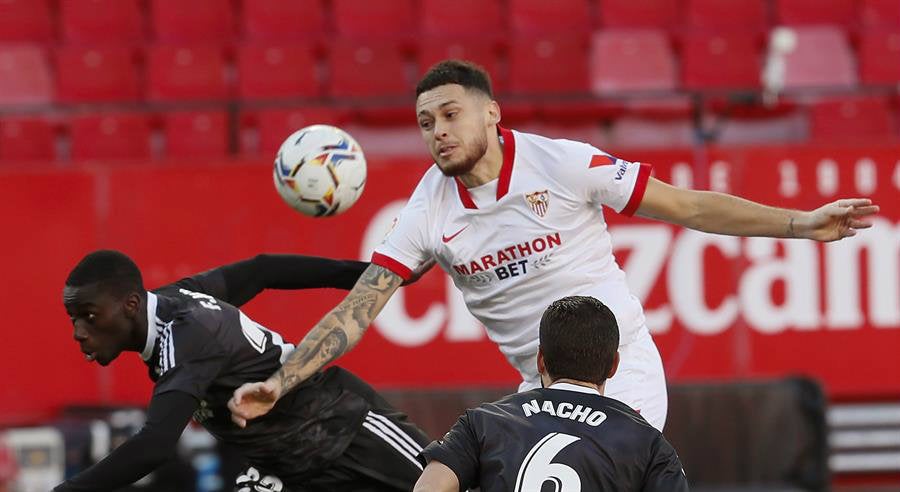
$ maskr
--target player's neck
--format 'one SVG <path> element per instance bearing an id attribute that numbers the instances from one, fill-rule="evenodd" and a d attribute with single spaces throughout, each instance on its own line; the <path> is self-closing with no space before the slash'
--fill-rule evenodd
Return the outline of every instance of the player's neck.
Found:
<path id="1" fill-rule="evenodd" d="M 502 167 L 504 158 L 503 153 L 503 149 L 498 136 L 494 136 L 488 139 L 488 147 L 484 155 L 474 166 L 470 172 L 459 176 L 460 181 L 468 188 L 473 188 L 487 183 L 498 178 Z"/>
<path id="2" fill-rule="evenodd" d="M 593 389 L 597 391 L 603 396 L 605 388 L 605 383 L 600 385 L 588 382 L 577 380 L 565 378 L 560 378 L 552 381 L 550 385 L 547 385 L 548 387 L 558 383 L 566 383 Z"/>
<path id="3" fill-rule="evenodd" d="M 149 319 L 148 321 L 147 306 L 147 298 L 145 297 L 142 301 L 139 313 L 136 318 L 132 332 L 132 335 L 126 350 L 138 352 L 142 352 L 147 341 Z"/>

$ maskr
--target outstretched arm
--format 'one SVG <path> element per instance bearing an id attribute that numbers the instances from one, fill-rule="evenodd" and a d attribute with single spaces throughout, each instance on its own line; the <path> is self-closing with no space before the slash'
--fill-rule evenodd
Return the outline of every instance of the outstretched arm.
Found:
<path id="1" fill-rule="evenodd" d="M 265 289 L 284 289 L 337 288 L 349 290 L 368 266 L 366 262 L 333 259 L 313 256 L 277 254 L 260 254 L 253 257 L 204 272 L 177 282 L 176 286 L 207 294 L 238 307 L 248 302 Z"/>
<path id="2" fill-rule="evenodd" d="M 280 369 L 265 382 L 244 384 L 236 390 L 228 405 L 232 413 L 232 419 L 240 426 L 246 425 L 246 420 L 258 417 L 268 412 L 279 398 L 327 364 L 344 354 L 357 344 L 370 324 L 402 282 L 401 278 L 387 269 L 373 264 L 368 267 L 347 296 L 319 322 L 313 328 L 287 358 Z"/>
<path id="3" fill-rule="evenodd" d="M 782 238 L 803 238 L 821 241 L 833 241 L 855 235 L 857 229 L 872 227 L 864 218 L 876 214 L 880 208 L 868 199 L 859 198 L 838 200 L 811 211 L 799 211 L 768 206 L 727 194 L 707 191 L 686 190 L 675 187 L 651 177 L 637 213 L 641 216 L 660 220 L 705 232 L 737 236 L 760 236 Z"/>
<path id="4" fill-rule="evenodd" d="M 174 454 L 177 442 L 198 405 L 197 400 L 187 393 L 172 391 L 155 396 L 149 405 L 147 421 L 139 433 L 130 438 L 100 462 L 56 487 L 53 492 L 79 492 L 115 490 L 135 482 L 154 470 Z"/>

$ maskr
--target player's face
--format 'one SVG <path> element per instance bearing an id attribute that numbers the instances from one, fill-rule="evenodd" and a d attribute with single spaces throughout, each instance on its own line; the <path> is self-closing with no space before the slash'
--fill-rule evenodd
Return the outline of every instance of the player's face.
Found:
<path id="1" fill-rule="evenodd" d="M 486 96 L 476 91 L 469 91 L 459 84 L 446 84 L 420 94 L 417 99 L 416 108 L 419 127 L 424 140 L 435 162 L 446 176 L 457 176 L 469 173 L 488 150 L 488 135 L 499 119 L 495 115 L 496 104 Z"/>
<path id="2" fill-rule="evenodd" d="M 104 366 L 113 361 L 127 346 L 132 333 L 134 307 L 129 308 L 129 303 L 133 305 L 135 294 L 125 299 L 119 299 L 98 286 L 98 284 L 91 284 L 78 287 L 65 286 L 63 293 L 63 303 L 74 327 L 73 336 L 88 362 L 95 361 Z"/>

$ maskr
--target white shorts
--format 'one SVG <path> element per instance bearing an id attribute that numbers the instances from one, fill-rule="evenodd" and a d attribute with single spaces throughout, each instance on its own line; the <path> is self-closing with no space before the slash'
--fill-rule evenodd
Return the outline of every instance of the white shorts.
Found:
<path id="1" fill-rule="evenodd" d="M 668 406 L 666 380 L 660 354 L 647 328 L 643 326 L 635 341 L 619 347 L 620 361 L 617 372 L 606 383 L 604 395 L 624 402 L 640 413 L 652 426 L 662 431 L 665 423 Z M 540 383 L 523 382 L 519 388 L 520 392 L 540 387 Z"/>

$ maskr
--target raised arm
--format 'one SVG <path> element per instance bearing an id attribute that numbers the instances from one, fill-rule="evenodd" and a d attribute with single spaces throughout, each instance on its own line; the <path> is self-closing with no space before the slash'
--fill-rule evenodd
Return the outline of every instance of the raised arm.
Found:
<path id="1" fill-rule="evenodd" d="M 838 200 L 811 211 L 799 211 L 768 206 L 727 194 L 707 191 L 699 191 L 680 189 L 651 177 L 637 212 L 640 216 L 660 220 L 705 232 L 737 236 L 760 236 L 782 238 L 803 238 L 821 241 L 833 241 L 856 235 L 856 230 L 871 227 L 870 223 L 862 219 L 878 212 L 879 208 L 868 199 L 860 198 Z"/>
<path id="2" fill-rule="evenodd" d="M 317 323 L 285 361 L 280 369 L 265 382 L 245 384 L 236 390 L 228 405 L 232 413 L 232 419 L 240 426 L 246 425 L 246 420 L 258 417 L 268 412 L 279 398 L 327 364 L 344 354 L 357 344 L 370 324 L 402 282 L 401 278 L 387 269 L 373 264 L 368 267 L 347 296 L 321 320 Z"/>
<path id="3" fill-rule="evenodd" d="M 337 288 L 349 290 L 368 266 L 366 262 L 333 259 L 313 256 L 274 254 L 260 254 L 253 257 L 204 272 L 181 280 L 174 285 L 198 292 L 204 293 L 239 307 L 248 302 L 265 289 L 284 289 Z"/>

